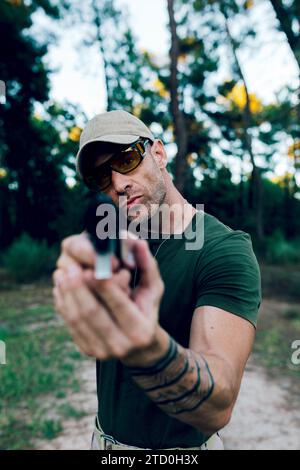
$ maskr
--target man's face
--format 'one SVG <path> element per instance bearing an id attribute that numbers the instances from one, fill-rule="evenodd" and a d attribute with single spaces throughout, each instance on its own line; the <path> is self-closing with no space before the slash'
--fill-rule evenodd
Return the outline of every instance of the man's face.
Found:
<path id="1" fill-rule="evenodd" d="M 166 194 L 166 184 L 163 175 L 166 157 L 163 145 L 160 141 L 155 141 L 147 146 L 146 150 L 146 154 L 144 158 L 137 168 L 126 174 L 122 174 L 112 170 L 111 184 L 104 192 L 111 197 L 116 205 L 120 206 L 119 198 L 122 196 L 127 198 L 126 204 L 121 204 L 121 208 L 126 211 L 127 219 L 135 223 L 140 223 L 146 220 L 154 214 L 156 208 L 164 202 Z M 107 164 L 114 154 L 107 153 L 98 156 L 95 161 L 95 165 L 97 168 L 104 164 Z"/>

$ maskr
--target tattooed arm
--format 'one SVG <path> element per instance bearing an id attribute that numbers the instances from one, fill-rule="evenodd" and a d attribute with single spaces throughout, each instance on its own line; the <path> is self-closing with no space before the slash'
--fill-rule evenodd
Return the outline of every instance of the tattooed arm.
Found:
<path id="1" fill-rule="evenodd" d="M 150 399 L 166 413 L 173 417 L 196 427 L 205 434 L 210 435 L 225 426 L 229 421 L 239 389 L 244 367 L 252 348 L 254 333 L 254 328 L 249 322 L 235 315 L 215 307 L 198 307 L 194 313 L 191 330 L 189 348 L 182 347 L 161 328 L 158 330 L 156 347 L 144 354 L 123 361 L 130 369 L 133 379 L 143 389 Z"/>
<path id="2" fill-rule="evenodd" d="M 115 272 L 111 280 L 94 280 L 95 253 L 85 234 L 64 239 L 62 253 L 57 264 L 58 268 L 54 274 L 54 295 L 56 308 L 64 318 L 76 343 L 84 353 L 102 360 L 117 358 L 129 367 L 136 369 L 132 371 L 134 380 L 163 411 L 173 417 L 199 428 L 203 433 L 209 435 L 222 427 L 228 422 L 239 388 L 246 361 L 251 351 L 254 334 L 254 327 L 244 319 L 215 307 L 206 306 L 197 308 L 194 313 L 191 326 L 189 347 L 185 348 L 171 341 L 169 335 L 158 323 L 159 306 L 163 292 L 163 283 L 160 276 L 157 263 L 151 254 L 146 240 L 131 240 L 134 247 L 136 263 L 141 272 L 139 287 L 132 298 L 128 296 L 130 274 L 125 268 Z"/>

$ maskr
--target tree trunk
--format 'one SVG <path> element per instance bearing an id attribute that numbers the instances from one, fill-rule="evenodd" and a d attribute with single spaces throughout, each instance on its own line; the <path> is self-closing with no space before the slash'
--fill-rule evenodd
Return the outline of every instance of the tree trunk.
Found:
<path id="1" fill-rule="evenodd" d="M 230 32 L 227 13 L 225 8 L 221 8 L 223 14 L 225 19 L 225 26 L 229 42 L 231 46 L 236 67 L 239 77 L 243 83 L 246 95 L 246 105 L 243 110 L 244 134 L 243 141 L 244 139 L 244 144 L 249 154 L 253 169 L 252 172 L 252 181 L 253 195 L 252 201 L 255 212 L 256 228 L 256 232 L 257 236 L 260 241 L 264 241 L 264 229 L 263 206 L 263 185 L 260 170 L 256 164 L 253 149 L 252 137 L 249 130 L 251 126 L 251 120 L 250 97 L 245 77 L 241 68 L 237 54 L 236 46 Z"/>
<path id="2" fill-rule="evenodd" d="M 281 0 L 270 0 L 280 25 L 281 30 L 285 33 L 286 37 L 292 51 L 300 69 L 300 57 L 299 53 L 300 47 L 300 31 L 297 36 L 294 32 L 292 24 L 292 20 L 289 16 Z"/>
<path id="3" fill-rule="evenodd" d="M 107 111 L 110 111 L 112 107 L 111 102 L 111 96 L 109 82 L 108 63 L 103 46 L 103 38 L 101 28 L 101 23 L 99 7 L 98 8 L 97 0 L 92 0 L 92 8 L 94 16 L 94 23 L 96 27 L 96 40 L 98 41 L 101 55 L 103 62 L 105 79 L 105 83 L 107 99 Z"/>
<path id="4" fill-rule="evenodd" d="M 186 159 L 187 153 L 187 136 L 184 115 L 180 107 L 178 85 L 178 69 L 179 41 L 177 33 L 177 26 L 174 11 L 174 0 L 168 0 L 168 8 L 170 27 L 171 37 L 170 60 L 170 84 L 171 106 L 171 111 L 174 123 L 174 132 L 177 145 L 177 154 L 175 158 L 175 184 L 178 190 L 182 193 L 184 193 L 187 171 L 187 163 Z"/>
<path id="5" fill-rule="evenodd" d="M 297 113 L 298 122 L 297 129 L 297 144 L 300 145 L 300 30 L 298 30 L 298 35 L 293 27 L 293 18 L 289 17 L 286 8 L 281 0 L 270 0 L 278 21 L 279 21 L 280 28 L 285 35 L 287 39 L 288 43 L 296 61 L 299 69 L 299 78 L 298 85 L 299 85 L 297 93 L 298 98 Z M 295 165 L 295 171 L 298 171 L 296 163 Z M 300 10 L 299 15 L 298 21 L 300 21 Z M 296 152 L 300 152 L 297 149 Z M 298 161 L 299 157 L 297 153 Z"/>

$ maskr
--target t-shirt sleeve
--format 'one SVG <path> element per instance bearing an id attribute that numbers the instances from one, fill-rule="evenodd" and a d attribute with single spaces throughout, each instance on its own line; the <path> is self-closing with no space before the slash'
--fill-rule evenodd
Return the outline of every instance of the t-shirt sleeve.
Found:
<path id="1" fill-rule="evenodd" d="M 225 237 L 214 243 L 209 244 L 199 258 L 196 270 L 196 307 L 207 305 L 217 307 L 230 312 L 246 319 L 252 323 L 256 328 L 258 312 L 261 302 L 261 282 L 260 271 L 256 257 L 254 253 L 251 240 L 250 235 L 242 231 L 233 231 Z"/>

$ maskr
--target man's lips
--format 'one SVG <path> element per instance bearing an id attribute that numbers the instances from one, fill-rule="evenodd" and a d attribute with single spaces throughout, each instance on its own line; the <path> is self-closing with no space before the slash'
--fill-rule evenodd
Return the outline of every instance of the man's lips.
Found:
<path id="1" fill-rule="evenodd" d="M 131 207 L 138 202 L 141 197 L 142 196 L 134 196 L 136 197 L 129 198 L 127 201 L 126 207 L 129 208 Z"/>

